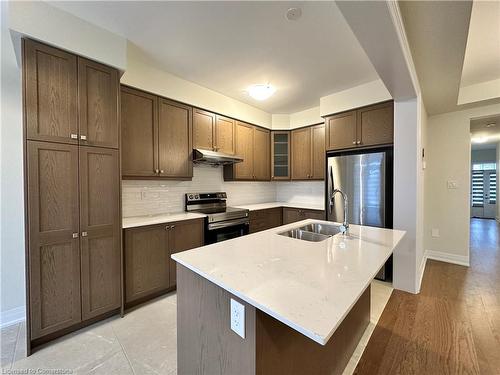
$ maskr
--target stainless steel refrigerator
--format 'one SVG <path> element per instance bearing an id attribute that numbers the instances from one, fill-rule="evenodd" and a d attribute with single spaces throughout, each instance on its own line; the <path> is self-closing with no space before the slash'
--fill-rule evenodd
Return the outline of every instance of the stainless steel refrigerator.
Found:
<path id="1" fill-rule="evenodd" d="M 368 150 L 363 150 L 329 153 L 327 157 L 326 201 L 327 217 L 329 221 L 343 222 L 344 203 L 339 193 L 332 200 L 330 199 L 333 189 L 340 189 L 348 196 L 348 223 L 387 228 L 392 228 L 393 209 L 392 205 L 393 199 L 393 147 Z M 392 280 L 392 256 L 377 275 L 377 279 Z"/>

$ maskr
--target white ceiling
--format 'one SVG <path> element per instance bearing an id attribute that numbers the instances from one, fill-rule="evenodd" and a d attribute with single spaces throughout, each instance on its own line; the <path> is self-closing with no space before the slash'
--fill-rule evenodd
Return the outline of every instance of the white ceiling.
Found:
<path id="1" fill-rule="evenodd" d="M 334 2 L 126 2 L 104 1 L 100 2 L 68 1 L 62 2 L 54 0 L 51 4 L 99 26 L 129 39 L 169 72 L 271 113 L 291 113 L 319 105 L 319 97 L 377 79 L 377 74 Z M 246 87 L 256 83 L 270 83 L 278 88 L 276 94 L 265 102 L 259 102 L 249 97 L 245 91 Z M 296 21 L 288 21 L 284 15 L 289 7 L 302 7 L 302 17 Z"/>
<path id="2" fill-rule="evenodd" d="M 500 78 L 500 1 L 474 1 L 472 9 L 467 45 L 462 73 L 461 86 L 466 86 Z"/>

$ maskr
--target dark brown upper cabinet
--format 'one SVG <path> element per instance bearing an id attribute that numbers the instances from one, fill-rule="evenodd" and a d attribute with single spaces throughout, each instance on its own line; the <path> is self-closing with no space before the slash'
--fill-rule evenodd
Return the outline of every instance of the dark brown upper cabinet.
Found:
<path id="1" fill-rule="evenodd" d="M 109 67 L 83 58 L 78 58 L 78 85 L 79 107 L 79 134 L 80 144 L 90 146 L 117 148 L 119 147 L 119 131 L 118 112 L 119 98 L 118 93 L 119 83 L 118 70 Z"/>
<path id="2" fill-rule="evenodd" d="M 290 170 L 290 157 L 291 153 L 290 140 L 290 131 L 271 131 L 271 178 L 274 180 L 289 180 L 291 175 Z"/>
<path id="3" fill-rule="evenodd" d="M 237 121 L 235 127 L 235 154 L 243 158 L 243 162 L 238 163 L 231 165 L 224 166 L 224 180 L 250 180 L 269 181 L 271 177 L 270 168 L 270 131 L 266 129 L 260 128 L 243 122 Z"/>
<path id="4" fill-rule="evenodd" d="M 121 121 L 122 151 L 122 172 L 123 176 L 146 177 L 157 176 L 158 167 L 157 154 L 158 156 L 157 143 L 157 115 L 158 101 L 156 96 L 137 90 L 121 86 Z"/>
<path id="5" fill-rule="evenodd" d="M 353 148 L 393 144 L 393 101 L 390 101 L 339 114 L 328 116 L 325 118 L 326 130 L 326 146 L 327 150 L 337 150 Z"/>
<path id="6" fill-rule="evenodd" d="M 291 131 L 291 150 L 292 156 L 291 169 L 292 171 L 291 176 L 292 180 L 320 180 L 324 179 L 325 148 L 325 127 L 323 123 L 318 125 L 302 128 Z"/>
<path id="7" fill-rule="evenodd" d="M 254 151 L 254 161 L 253 166 L 254 170 L 253 175 L 255 180 L 264 180 L 262 181 L 270 180 L 270 131 L 262 128 L 254 127 L 253 145 Z"/>
<path id="8" fill-rule="evenodd" d="M 177 178 L 191 178 L 193 174 L 192 165 L 192 107 L 170 100 L 159 98 L 158 135 L 158 148 L 159 174 L 162 177 Z"/>
<path id="9" fill-rule="evenodd" d="M 215 132 L 215 146 L 214 144 L 215 151 L 222 152 L 228 154 L 235 154 L 235 120 L 220 115 L 216 115 Z"/>
<path id="10" fill-rule="evenodd" d="M 228 154 L 235 154 L 235 122 L 233 119 L 218 115 L 210 112 L 195 108 L 193 112 L 193 128 L 194 148 L 197 148 L 222 152 Z"/>
<path id="11" fill-rule="evenodd" d="M 89 319 L 119 308 L 121 304 L 121 253 L 120 234 L 121 230 L 120 199 L 119 188 L 120 184 L 119 167 L 119 151 L 114 149 L 91 147 L 79 147 L 80 222 L 81 242 L 81 283 L 82 305 L 82 319 Z"/>
<path id="12" fill-rule="evenodd" d="M 192 122 L 193 114 L 192 107 L 156 96 L 133 88 L 122 86 L 121 91 L 122 158 L 122 171 L 123 178 L 155 178 L 188 179 L 192 177 L 192 147 L 193 131 Z"/>
<path id="13" fill-rule="evenodd" d="M 193 126 L 194 148 L 198 148 L 208 150 L 214 150 L 214 139 L 215 129 L 216 115 L 213 113 L 196 108 L 195 108 L 193 112 Z"/>
<path id="14" fill-rule="evenodd" d="M 77 56 L 31 40 L 26 39 L 23 41 L 24 49 L 25 115 L 26 131 L 27 139 L 73 144 L 79 143 L 78 121 Z"/>
<path id="15" fill-rule="evenodd" d="M 119 148 L 118 93 L 119 78 L 117 69 L 112 68 L 43 44 L 25 38 L 24 45 L 25 107 L 26 131 L 27 139 L 62 143 L 114 148 Z"/>

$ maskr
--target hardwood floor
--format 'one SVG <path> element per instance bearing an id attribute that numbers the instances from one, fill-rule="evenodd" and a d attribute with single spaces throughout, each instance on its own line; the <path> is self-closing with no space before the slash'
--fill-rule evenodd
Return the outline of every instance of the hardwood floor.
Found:
<path id="1" fill-rule="evenodd" d="M 388 303 L 353 374 L 500 374 L 500 225 L 493 220 L 471 219 L 471 267 L 466 267 L 430 260 L 427 263 L 420 294 L 415 295 L 395 290 Z"/>

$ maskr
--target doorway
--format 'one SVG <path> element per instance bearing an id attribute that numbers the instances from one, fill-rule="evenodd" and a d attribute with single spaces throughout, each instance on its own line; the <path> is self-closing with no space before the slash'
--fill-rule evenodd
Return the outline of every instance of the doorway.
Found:
<path id="1" fill-rule="evenodd" d="M 471 180 L 470 189 L 470 214 L 471 218 L 487 219 L 500 219 L 500 207 L 497 201 L 499 185 L 500 141 L 500 115 L 477 119 L 472 119 L 470 124 L 471 144 L 471 155 L 470 176 Z"/>

